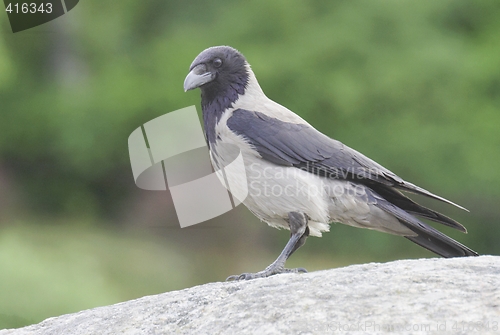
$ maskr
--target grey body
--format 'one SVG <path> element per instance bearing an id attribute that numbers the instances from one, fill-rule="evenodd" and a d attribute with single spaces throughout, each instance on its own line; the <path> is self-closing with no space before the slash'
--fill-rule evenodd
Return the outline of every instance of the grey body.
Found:
<path id="1" fill-rule="evenodd" d="M 249 195 L 243 202 L 257 217 L 274 227 L 288 229 L 288 213 L 298 211 L 306 214 L 309 220 L 310 235 L 320 237 L 322 232 L 329 231 L 329 222 L 337 222 L 354 226 L 373 229 L 391 233 L 413 235 L 412 231 L 400 224 L 396 218 L 372 204 L 367 197 L 366 188 L 360 184 L 334 178 L 325 178 L 301 169 L 262 158 L 261 154 L 256 150 L 255 145 L 245 134 L 251 131 L 252 117 L 258 120 L 258 116 L 250 116 L 250 120 L 242 120 L 241 113 L 247 113 L 248 109 L 256 110 L 276 120 L 312 127 L 292 112 L 268 99 L 255 81 L 252 86 L 260 89 L 248 92 L 237 100 L 233 106 L 225 110 L 215 128 L 216 142 L 210 145 L 214 162 L 222 162 L 224 166 L 230 163 L 235 156 L 218 148 L 222 142 L 239 146 L 245 163 Z M 255 101 L 263 101 L 262 106 L 255 106 Z"/>
<path id="2" fill-rule="evenodd" d="M 274 227 L 290 229 L 290 219 L 298 216 L 289 213 L 302 213 L 306 221 L 307 235 L 319 236 L 329 230 L 329 223 L 335 222 L 404 236 L 416 243 L 445 257 L 478 255 L 474 251 L 418 220 L 415 215 L 450 226 L 465 232 L 465 228 L 454 220 L 417 204 L 402 194 L 399 190 L 420 194 L 461 207 L 404 180 L 364 155 L 321 133 L 296 114 L 265 96 L 247 60 L 236 50 L 229 47 L 213 47 L 204 51 L 194 60 L 184 85 L 185 90 L 201 87 L 202 95 L 202 106 L 206 136 L 214 166 L 227 166 L 234 158 L 234 154 L 226 150 L 226 144 L 234 145 L 241 151 L 247 176 L 230 176 L 240 181 L 236 185 L 246 183 L 249 193 L 243 203 L 259 218 Z"/>

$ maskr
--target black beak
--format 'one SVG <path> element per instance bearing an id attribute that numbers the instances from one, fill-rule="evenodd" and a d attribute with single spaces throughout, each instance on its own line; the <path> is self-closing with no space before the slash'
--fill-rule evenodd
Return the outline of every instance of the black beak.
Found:
<path id="1" fill-rule="evenodd" d="M 199 64 L 192 69 L 186 77 L 184 83 L 184 90 L 185 92 L 199 87 L 213 80 L 215 76 L 212 72 L 208 71 L 205 64 Z"/>

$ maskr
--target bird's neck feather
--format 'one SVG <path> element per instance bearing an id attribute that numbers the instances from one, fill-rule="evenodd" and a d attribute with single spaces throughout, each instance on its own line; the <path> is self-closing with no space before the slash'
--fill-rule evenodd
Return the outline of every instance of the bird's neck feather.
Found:
<path id="1" fill-rule="evenodd" d="M 223 113 L 228 109 L 232 108 L 234 103 L 239 99 L 243 99 L 248 95 L 256 97 L 261 94 L 264 94 L 254 74 L 249 65 L 246 65 L 244 74 L 240 74 L 223 83 L 217 83 L 202 88 L 201 103 L 205 130 L 208 143 L 215 143 L 215 128 Z"/>

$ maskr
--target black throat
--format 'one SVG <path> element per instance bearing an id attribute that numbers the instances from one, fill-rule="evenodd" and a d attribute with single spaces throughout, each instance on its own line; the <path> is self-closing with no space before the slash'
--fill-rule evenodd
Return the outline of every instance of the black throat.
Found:
<path id="1" fill-rule="evenodd" d="M 201 87 L 201 103 L 203 115 L 204 127 L 207 141 L 210 147 L 216 140 L 215 128 L 225 110 L 232 107 L 233 104 L 240 96 L 245 94 L 246 86 L 248 85 L 249 75 L 245 67 L 241 67 L 241 70 L 235 72 L 219 74 L 215 80 Z"/>

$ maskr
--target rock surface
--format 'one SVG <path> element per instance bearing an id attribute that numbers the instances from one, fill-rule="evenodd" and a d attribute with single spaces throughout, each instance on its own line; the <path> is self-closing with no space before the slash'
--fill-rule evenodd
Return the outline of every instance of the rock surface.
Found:
<path id="1" fill-rule="evenodd" d="M 437 334 L 449 333 L 458 334 L 500 334 L 500 256 L 482 256 L 469 258 L 405 260 L 382 264 L 374 263 L 303 274 L 287 274 L 244 282 L 218 282 L 171 292 L 48 319 L 38 324 L 18 329 L 0 330 L 0 335 L 19 335 L 38 334 L 57 335 L 90 334 L 297 334 L 354 333 Z"/>

